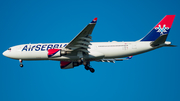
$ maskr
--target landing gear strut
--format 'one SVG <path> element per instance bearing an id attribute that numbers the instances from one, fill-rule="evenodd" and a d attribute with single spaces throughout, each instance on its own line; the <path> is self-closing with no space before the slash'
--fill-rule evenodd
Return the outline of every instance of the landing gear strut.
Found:
<path id="1" fill-rule="evenodd" d="M 84 65 L 86 70 L 90 70 L 91 73 L 94 73 L 96 71 L 90 66 L 90 62 L 88 62 L 84 63 Z"/>
<path id="2" fill-rule="evenodd" d="M 22 65 L 23 60 L 19 59 L 21 69 L 23 67 L 23 63 Z"/>

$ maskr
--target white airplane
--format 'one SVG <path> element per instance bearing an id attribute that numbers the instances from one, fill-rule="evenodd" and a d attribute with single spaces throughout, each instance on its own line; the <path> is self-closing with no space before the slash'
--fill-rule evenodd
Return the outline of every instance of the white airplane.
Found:
<path id="1" fill-rule="evenodd" d="M 91 34 L 96 24 L 98 18 L 94 18 L 92 22 L 87 25 L 73 40 L 68 43 L 47 43 L 41 44 L 43 43 L 35 44 L 24 44 L 11 47 L 3 53 L 3 55 L 10 58 L 19 60 L 20 62 L 20 67 L 23 67 L 22 61 L 25 60 L 53 60 L 60 61 L 60 65 L 61 69 L 66 69 L 73 68 L 80 65 L 84 65 L 86 70 L 90 70 L 93 73 L 95 70 L 90 66 L 90 62 L 92 61 L 105 62 L 110 62 L 114 63 L 116 61 L 121 61 L 130 59 L 135 55 L 150 51 L 164 46 L 168 46 L 172 47 L 175 45 L 171 45 L 171 42 L 167 41 L 166 40 L 167 37 L 172 25 L 175 15 L 166 15 L 146 36 L 137 41 L 131 42 L 115 42 L 117 41 L 109 42 L 89 42 L 93 40 L 92 39 Z"/>

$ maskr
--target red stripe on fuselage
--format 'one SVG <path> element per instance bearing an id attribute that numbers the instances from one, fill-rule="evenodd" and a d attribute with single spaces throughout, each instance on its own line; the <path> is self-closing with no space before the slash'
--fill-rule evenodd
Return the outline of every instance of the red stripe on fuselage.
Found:
<path id="1" fill-rule="evenodd" d="M 59 51 L 61 49 L 49 49 L 48 51 L 48 55 L 51 55 Z"/>

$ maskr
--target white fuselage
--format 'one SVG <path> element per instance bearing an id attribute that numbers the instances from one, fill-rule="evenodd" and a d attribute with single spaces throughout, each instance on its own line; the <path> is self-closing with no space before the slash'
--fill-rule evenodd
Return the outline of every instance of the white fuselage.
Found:
<path id="1" fill-rule="evenodd" d="M 88 56 L 84 56 L 83 58 L 87 60 L 93 61 L 94 60 L 102 59 L 115 58 L 120 58 L 135 55 L 149 51 L 161 47 L 153 47 L 150 45 L 151 41 L 139 42 L 141 41 L 129 42 L 118 42 L 112 41 L 114 42 L 94 42 L 90 43 L 93 44 L 88 46 L 91 47 L 87 50 L 90 52 Z M 48 60 L 67 61 L 75 61 L 79 59 L 78 55 L 76 54 L 70 54 L 63 56 L 58 57 L 54 57 L 48 58 L 48 49 L 52 49 L 54 48 L 61 49 L 65 47 L 68 43 L 50 43 L 46 44 L 27 44 L 19 45 L 11 47 L 11 50 L 7 50 L 2 54 L 10 58 L 16 59 L 29 60 Z"/>

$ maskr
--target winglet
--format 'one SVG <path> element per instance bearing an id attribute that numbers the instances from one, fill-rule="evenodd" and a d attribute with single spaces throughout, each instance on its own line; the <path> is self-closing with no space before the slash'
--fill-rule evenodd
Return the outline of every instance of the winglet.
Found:
<path id="1" fill-rule="evenodd" d="M 97 21 L 97 17 L 93 19 L 91 23 L 96 23 Z"/>
<path id="2" fill-rule="evenodd" d="M 134 56 L 129 56 L 125 59 L 130 59 Z"/>

